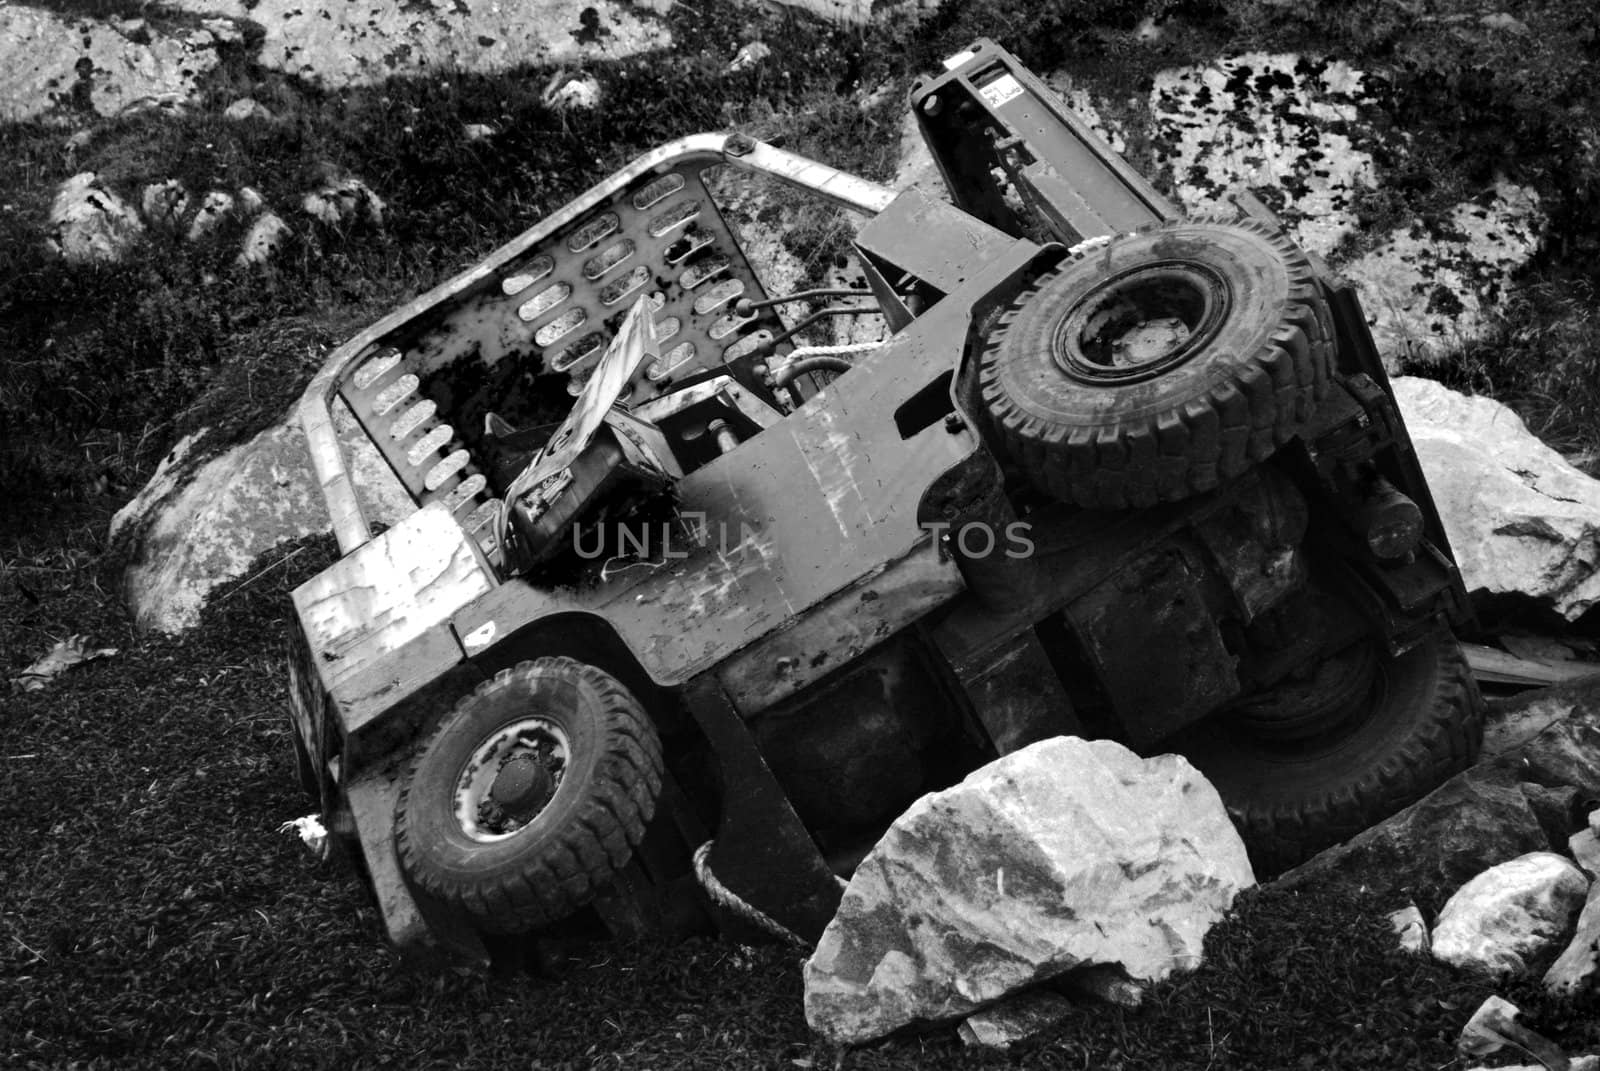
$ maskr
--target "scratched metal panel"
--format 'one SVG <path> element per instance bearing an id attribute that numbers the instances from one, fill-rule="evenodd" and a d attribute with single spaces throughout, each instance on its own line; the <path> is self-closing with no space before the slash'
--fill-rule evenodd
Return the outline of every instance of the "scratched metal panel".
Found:
<path id="1" fill-rule="evenodd" d="M 920 500 L 930 483 L 981 447 L 973 431 L 937 423 L 903 439 L 893 416 L 899 407 L 954 363 L 965 315 L 953 305 L 948 314 L 931 314 L 792 415 L 740 449 L 697 470 L 680 482 L 680 516 L 694 519 L 708 537 L 703 547 L 685 538 L 681 557 L 628 566 L 605 585 L 585 591 L 543 591 L 513 580 L 466 609 L 454 620 L 458 635 L 502 636 L 530 620 L 567 610 L 597 613 L 607 618 L 658 682 L 681 682 L 909 555 L 927 556 L 921 613 L 961 588 L 955 564 L 938 560 L 938 549 L 916 518 Z M 853 620 L 849 628 L 875 628 Z"/>
<path id="2" fill-rule="evenodd" d="M 492 588 L 491 578 L 458 525 L 438 505 L 417 511 L 296 589 L 292 596 L 300 622 L 330 690 L 338 692 L 342 683 L 374 660 L 399 649 L 448 619 L 458 609 Z"/>

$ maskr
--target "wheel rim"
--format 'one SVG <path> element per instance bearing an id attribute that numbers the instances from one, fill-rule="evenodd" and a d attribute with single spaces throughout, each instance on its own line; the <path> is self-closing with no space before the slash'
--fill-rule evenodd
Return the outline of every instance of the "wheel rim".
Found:
<path id="1" fill-rule="evenodd" d="M 1100 283 L 1056 328 L 1052 341 L 1052 357 L 1059 368 L 1074 380 L 1102 386 L 1139 382 L 1159 376 L 1189 361 L 1218 333 L 1231 291 L 1224 277 L 1202 264 L 1165 262 L 1131 269 Z"/>
<path id="2" fill-rule="evenodd" d="M 475 748 L 456 780 L 453 809 L 460 830 L 470 839 L 488 844 L 514 836 L 539 816 L 548 805 L 562 782 L 570 757 L 570 740 L 563 729 L 547 718 L 529 717 L 504 725 Z"/>
<path id="3" fill-rule="evenodd" d="M 1260 742 L 1302 748 L 1307 744 L 1343 736 L 1363 723 L 1381 704 L 1385 681 L 1376 649 L 1371 643 L 1356 643 L 1322 662 L 1310 677 L 1237 704 L 1231 711 L 1232 718 Z"/>

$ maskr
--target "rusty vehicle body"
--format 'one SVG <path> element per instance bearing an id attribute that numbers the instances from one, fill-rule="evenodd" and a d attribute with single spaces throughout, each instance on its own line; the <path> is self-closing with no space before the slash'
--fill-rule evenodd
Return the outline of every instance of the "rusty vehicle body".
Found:
<path id="1" fill-rule="evenodd" d="M 1140 752 L 1191 751 L 1245 820 L 1255 773 L 1229 783 L 1226 757 L 1246 724 L 1307 762 L 1343 763 L 1357 782 L 1389 754 L 1348 754 L 1340 719 L 1431 703 L 1442 744 L 1359 813 L 1363 821 L 1418 796 L 1473 757 L 1481 714 L 1451 633 L 1471 612 L 1353 288 L 1311 258 L 1317 323 L 1330 362 L 1306 388 L 1293 433 L 1250 446 L 1250 462 L 1175 494 L 1167 485 L 1092 509 L 1029 478 L 1028 448 L 998 424 L 985 371 L 998 335 L 1016 330 L 1042 277 L 1113 251 L 1125 236 L 1178 225 L 1182 214 L 1001 48 L 983 39 L 913 89 L 911 103 L 952 199 L 891 190 L 738 134 L 691 135 L 647 154 L 465 272 L 359 334 L 334 353 L 305 396 L 300 414 L 344 558 L 295 591 L 291 714 L 302 780 L 376 896 L 390 939 L 403 950 L 481 963 L 487 935 L 528 929 L 495 905 L 499 885 L 452 901 L 414 871 L 418 833 L 401 831 L 426 749 L 450 746 L 454 707 L 531 663 L 553 659 L 635 699 L 651 735 L 649 791 L 632 792 L 639 828 L 579 861 L 582 909 L 621 936 L 724 920 L 698 896 L 694 849 L 724 888 L 792 932 L 813 939 L 832 916 L 844 876 L 904 806 L 998 756 L 1059 733 L 1119 739 Z M 718 212 L 707 173 L 722 168 L 769 178 L 864 217 L 852 243 L 890 335 L 852 363 L 792 359 L 798 341 Z M 576 759 L 577 730 L 567 724 L 511 761 L 490 745 L 450 768 L 461 826 L 496 851 L 532 828 Z M 334 431 L 335 408 L 346 407 L 418 504 L 415 514 L 373 536 Z M 1282 811 L 1250 845 L 1264 869 L 1353 832 L 1353 816 Z M 1254 236 L 1279 231 L 1264 207 L 1246 196 L 1216 208 Z M 578 407 L 562 426 L 582 441 L 553 463 L 563 432 L 525 426 L 548 413 L 552 394 Z M 641 314 L 654 319 L 644 363 L 607 365 Z M 524 825 L 475 826 L 493 803 L 537 798 Z M 601 556 L 572 554 L 568 535 L 607 527 L 620 536 Z M 1409 698 L 1400 669 L 1421 650 L 1438 678 Z M 623 369 L 609 393 L 591 386 L 601 367 Z M 1104 490 L 1092 472 L 1075 474 L 1091 497 Z M 1351 692 L 1332 718 L 1327 693 Z M 1171 345 L 1134 339 L 1160 357 Z"/>

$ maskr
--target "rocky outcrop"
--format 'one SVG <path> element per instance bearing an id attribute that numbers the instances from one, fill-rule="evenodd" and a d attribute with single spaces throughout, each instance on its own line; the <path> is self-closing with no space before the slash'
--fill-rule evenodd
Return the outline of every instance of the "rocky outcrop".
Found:
<path id="1" fill-rule="evenodd" d="M 1600 599 L 1600 483 L 1581 472 L 1531 434 L 1514 411 L 1488 397 L 1467 397 L 1429 380 L 1398 376 L 1394 381 L 1396 395 L 1469 592 L 1525 595 L 1571 621 Z"/>
<path id="2" fill-rule="evenodd" d="M 138 213 L 112 190 L 103 186 L 94 172 L 82 172 L 68 179 L 58 188 L 49 213 L 50 245 L 70 263 L 114 262 L 121 259 L 142 237 L 144 228 Z"/>
<path id="3" fill-rule="evenodd" d="M 1342 273 L 1357 284 L 1377 348 L 1391 372 L 1406 360 L 1438 360 L 1484 331 L 1486 312 L 1509 288 L 1511 276 L 1531 260 L 1540 243 L 1545 219 L 1536 192 L 1501 180 L 1476 200 L 1455 206 L 1441 221 L 1423 221 L 1394 230 L 1376 249 L 1342 266 Z"/>
<path id="4" fill-rule="evenodd" d="M 1326 256 L 1361 227 L 1355 210 L 1359 194 L 1379 186 L 1374 153 L 1381 147 L 1362 133 L 1361 108 L 1372 103 L 1368 76 L 1343 62 L 1313 56 L 1256 52 L 1223 58 L 1208 64 L 1158 72 L 1149 99 L 1158 158 L 1170 169 L 1180 202 L 1189 213 L 1224 212 L 1227 195 L 1244 188 L 1258 194 L 1283 220 L 1302 247 Z M 1512 274 L 1528 262 L 1538 247 L 1545 217 L 1534 191 L 1501 181 L 1438 218 L 1407 221 L 1354 261 L 1334 265 L 1359 286 L 1374 338 L 1391 372 L 1405 358 L 1436 359 L 1483 332 L 1486 312 L 1509 287 Z"/>
<path id="5" fill-rule="evenodd" d="M 194 440 L 185 440 L 158 470 L 149 487 L 112 520 L 111 538 L 131 541 L 130 563 L 124 578 L 125 596 L 140 627 L 176 634 L 196 624 L 208 594 L 219 585 L 242 576 L 257 557 L 280 544 L 329 530 L 325 504 L 313 475 L 302 431 L 294 422 L 279 425 L 197 466 L 191 459 Z M 415 508 L 377 451 L 361 435 L 342 407 L 335 407 L 346 457 L 369 521 L 392 524 Z"/>
<path id="6" fill-rule="evenodd" d="M 805 967 L 805 1009 L 811 1027 L 836 1042 L 861 1042 L 913 1023 L 960 1018 L 1021 989 L 1087 964 L 1118 964 L 1135 979 L 1158 979 L 1200 963 L 1204 935 L 1254 879 L 1243 845 L 1212 786 L 1182 758 L 1170 754 L 1144 760 L 1114 742 L 1053 738 L 1005 756 L 950 789 L 923 797 L 900 817 L 856 870 L 836 915 Z"/>
<path id="7" fill-rule="evenodd" d="M 1351 142 L 1358 107 L 1366 98 L 1366 75 L 1344 63 L 1303 55 L 1257 53 L 1226 57 L 1207 65 L 1162 71 L 1156 75 L 1150 98 L 1159 160 L 1172 170 L 1183 206 L 1193 214 L 1216 210 L 1228 194 L 1243 187 L 1261 191 L 1305 248 L 1324 255 L 1357 227 L 1354 204 L 1357 191 L 1376 184 L 1376 170 L 1371 153 Z"/>
<path id="8" fill-rule="evenodd" d="M 1446 963 L 1504 974 L 1522 974 L 1530 959 L 1554 947 L 1560 947 L 1571 935 L 1574 922 L 1588 892 L 1588 879 L 1570 860 L 1550 852 L 1534 852 L 1494 866 L 1466 883 L 1445 903 L 1431 936 L 1432 955 Z"/>
<path id="9" fill-rule="evenodd" d="M 643 10 L 647 6 L 603 0 L 532 0 L 520 3 L 305 4 L 297 0 L 175 0 L 176 8 L 248 18 L 265 30 L 258 57 L 261 65 L 332 88 L 382 81 L 386 78 L 426 71 L 496 71 L 518 66 L 597 58 L 618 58 L 669 46 L 672 40 L 663 20 Z"/>
<path id="10" fill-rule="evenodd" d="M 33 6 L 0 4 L 0 108 L 8 118 L 31 119 L 61 108 L 88 107 L 100 115 L 111 116 L 142 106 L 176 105 L 190 99 L 203 75 L 217 65 L 219 37 L 209 28 L 167 30 L 141 20 L 126 20 L 119 25 L 95 19 L 65 17 Z M 226 20 L 212 20 L 230 27 Z"/>

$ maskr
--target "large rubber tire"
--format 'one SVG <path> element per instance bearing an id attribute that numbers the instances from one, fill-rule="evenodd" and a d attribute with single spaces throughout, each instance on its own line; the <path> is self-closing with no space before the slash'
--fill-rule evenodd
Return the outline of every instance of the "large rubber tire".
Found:
<path id="1" fill-rule="evenodd" d="M 1448 632 L 1432 636 L 1398 658 L 1380 657 L 1365 715 L 1313 741 L 1273 742 L 1222 712 L 1171 743 L 1216 786 L 1247 846 L 1259 880 L 1276 875 L 1325 848 L 1348 839 L 1407 806 L 1474 762 L 1481 746 L 1484 714 L 1481 697 L 1458 643 Z"/>
<path id="2" fill-rule="evenodd" d="M 396 806 L 395 835 L 400 864 L 413 883 L 431 897 L 470 916 L 482 930 L 498 933 L 521 933 L 562 919 L 584 905 L 627 864 L 655 810 L 661 788 L 662 764 L 659 736 L 636 698 L 609 674 L 573 659 L 546 657 L 502 671 L 460 702 L 415 760 Z M 491 836 L 481 829 L 470 831 L 458 815 L 456 801 L 479 767 L 471 764 L 511 728 L 534 720 L 551 727 L 565 742 L 565 767 L 547 803 L 520 828 Z"/>
<path id="3" fill-rule="evenodd" d="M 1040 490 L 1062 501 L 1099 509 L 1143 508 L 1213 488 L 1271 454 L 1307 424 L 1327 390 L 1334 348 L 1332 320 L 1307 257 L 1282 234 L 1256 220 L 1235 222 L 1185 221 L 1158 225 L 1077 254 L 1025 290 L 1000 317 L 980 358 L 979 381 L 989 415 L 1004 448 Z"/>

